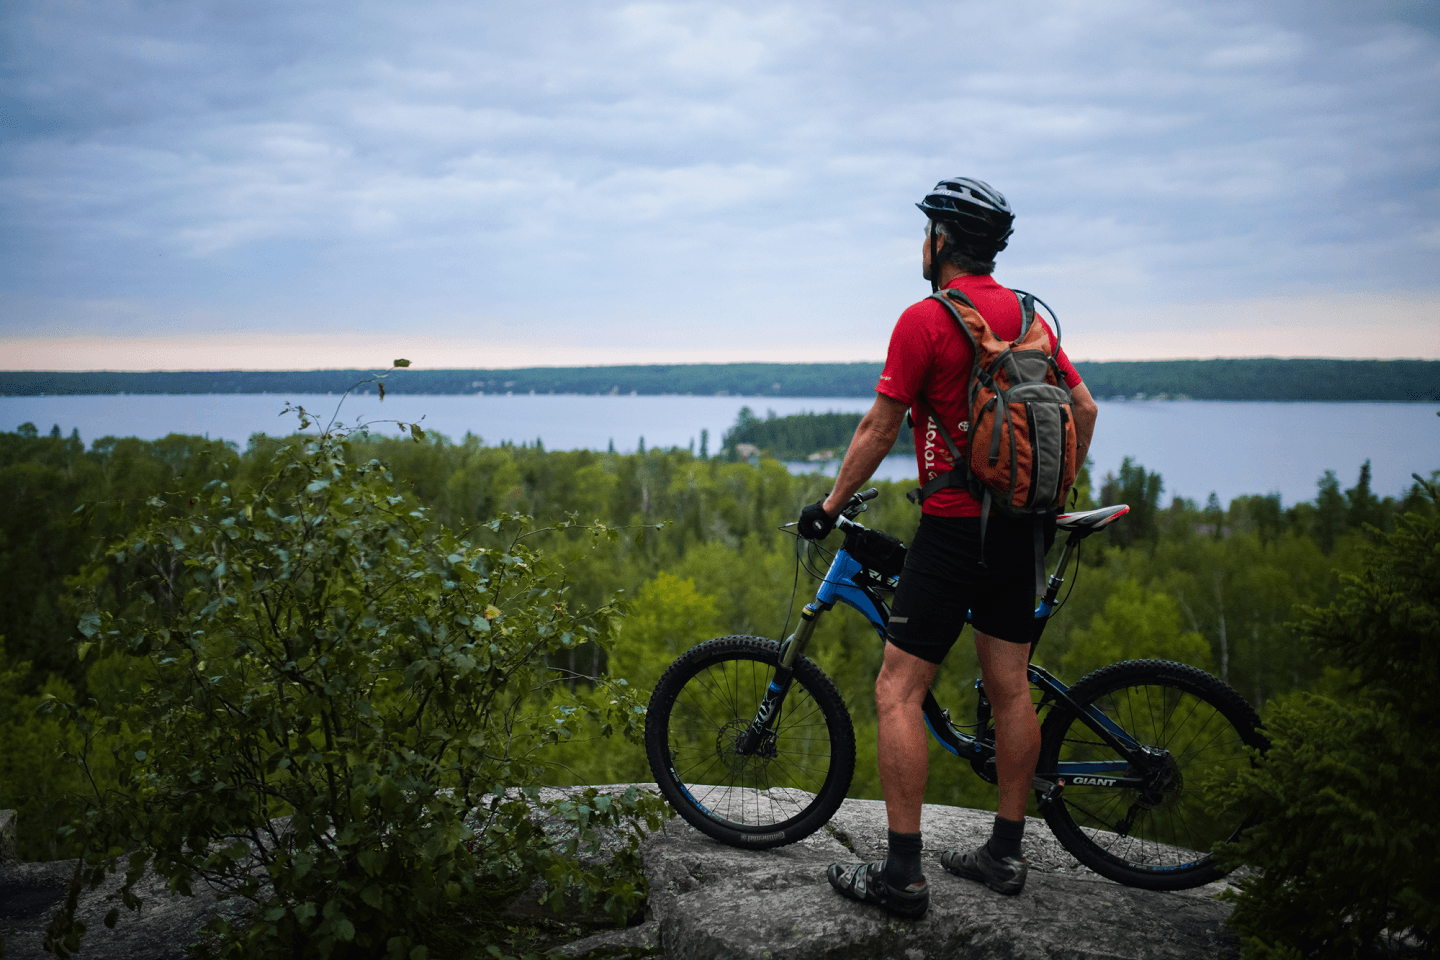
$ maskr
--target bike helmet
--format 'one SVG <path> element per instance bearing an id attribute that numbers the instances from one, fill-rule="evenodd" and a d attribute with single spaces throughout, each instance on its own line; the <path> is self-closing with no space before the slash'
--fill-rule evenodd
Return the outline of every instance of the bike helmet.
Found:
<path id="1" fill-rule="evenodd" d="M 969 178 L 953 178 L 940 181 L 917 206 L 931 219 L 943 221 L 960 232 L 975 239 L 977 247 L 996 252 L 1006 248 L 1015 216 L 1007 201 L 1001 193 L 982 181 Z"/>

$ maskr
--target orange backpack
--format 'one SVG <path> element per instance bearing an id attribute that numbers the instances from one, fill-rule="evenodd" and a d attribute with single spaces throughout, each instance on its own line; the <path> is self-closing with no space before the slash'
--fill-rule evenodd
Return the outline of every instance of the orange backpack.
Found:
<path id="1" fill-rule="evenodd" d="M 1053 350 L 1044 323 L 1035 323 L 1035 296 L 1016 290 L 1023 314 L 1019 336 L 1010 343 L 997 337 L 964 292 L 950 288 L 931 295 L 949 311 L 973 349 L 974 364 L 968 387 L 969 412 L 965 451 L 958 449 L 939 415 L 922 396 L 918 404 L 936 425 L 938 434 L 948 448 L 955 466 L 907 495 L 917 504 L 942 488 L 961 487 L 982 503 L 981 546 L 991 503 L 1010 515 L 1058 511 L 1075 479 L 1078 466 L 1072 395 L 1054 358 L 1059 346 L 1059 321 Z"/>

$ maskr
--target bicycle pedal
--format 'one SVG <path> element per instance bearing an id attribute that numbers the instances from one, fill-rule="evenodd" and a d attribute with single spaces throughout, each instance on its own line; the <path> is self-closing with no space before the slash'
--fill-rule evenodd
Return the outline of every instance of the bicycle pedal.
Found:
<path id="1" fill-rule="evenodd" d="M 1032 788 L 1040 794 L 1036 805 L 1042 810 L 1059 797 L 1064 788 L 1062 784 L 1046 780 L 1037 776 L 1032 779 Z"/>

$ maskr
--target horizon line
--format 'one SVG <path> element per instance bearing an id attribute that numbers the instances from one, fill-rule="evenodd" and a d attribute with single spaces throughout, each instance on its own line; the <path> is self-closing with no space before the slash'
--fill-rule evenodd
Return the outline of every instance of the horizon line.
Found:
<path id="1" fill-rule="evenodd" d="M 53 369 L 0 369 L 0 376 L 15 374 L 38 375 L 139 374 L 232 373 L 314 373 L 370 371 L 393 372 L 407 371 L 430 372 L 496 370 L 595 370 L 600 369 L 674 367 L 732 367 L 756 365 L 781 366 L 840 366 L 884 363 L 884 359 L 842 361 L 772 361 L 762 360 L 717 362 L 697 361 L 620 364 L 590 364 L 503 366 L 394 367 L 366 366 L 298 368 L 280 367 L 207 368 L 57 370 Z M 1416 362 L 1440 364 L 1440 359 L 1413 356 L 1391 357 L 1273 356 L 1208 356 L 1204 357 L 1171 357 L 1098 360 L 1071 357 L 1071 363 L 1097 364 L 1250 361 Z"/>

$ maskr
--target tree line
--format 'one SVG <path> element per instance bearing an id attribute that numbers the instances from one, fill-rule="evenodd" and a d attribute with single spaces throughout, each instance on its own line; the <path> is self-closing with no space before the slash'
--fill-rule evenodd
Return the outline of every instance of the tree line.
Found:
<path id="1" fill-rule="evenodd" d="M 81 372 L 0 371 L 0 396 L 91 394 L 344 393 L 355 381 L 387 372 L 386 389 L 398 393 L 449 395 L 512 394 L 651 395 L 830 397 L 871 397 L 883 364 L 871 363 L 761 363 L 552 367 L 509 369 L 437 369 L 273 371 Z M 1339 402 L 1427 402 L 1440 400 L 1440 361 L 1410 360 L 1261 359 L 1077 362 L 1076 367 L 1096 397 Z"/>
<path id="2" fill-rule="evenodd" d="M 489 878 L 455 897 L 490 897 L 507 864 L 567 883 L 585 880 L 539 848 L 529 862 L 498 836 L 523 829 L 519 807 L 493 821 L 494 846 L 434 789 L 613 783 L 651 780 L 634 733 L 648 690 L 671 660 L 696 642 L 728 633 L 777 637 L 814 589 L 797 579 L 797 540 L 778 529 L 829 488 L 827 478 L 790 475 L 779 461 L 730 462 L 674 448 L 629 455 L 453 442 L 438 435 L 254 438 L 244 450 L 194 437 L 108 438 L 91 444 L 29 426 L 0 435 L 1 565 L 9 589 L 0 598 L 0 807 L 20 808 L 21 854 L 32 859 L 77 855 L 87 836 L 151 843 L 190 802 L 186 776 L 248 785 L 235 803 L 260 819 L 301 808 L 357 826 L 324 874 L 414 937 L 405 915 L 440 917 L 453 901 L 444 884 L 415 893 L 401 889 L 418 868 Z M 1418 481 L 1402 498 L 1378 497 L 1362 464 L 1352 486 L 1326 473 L 1312 501 L 1285 506 L 1277 496 L 1240 497 L 1227 504 L 1164 498 L 1164 479 L 1130 459 L 1113 475 L 1079 478 L 1076 507 L 1126 502 L 1131 514 L 1085 548 L 1035 659 L 1070 681 L 1114 660 L 1154 657 L 1186 661 L 1221 676 L 1263 711 L 1300 709 L 1295 698 L 1344 688 L 1343 665 L 1316 656 L 1293 625 L 1298 611 L 1322 609 L 1374 564 L 1376 545 L 1436 516 L 1434 497 Z M 823 620 L 809 653 L 838 684 L 854 716 L 861 757 L 874 755 L 873 684 L 883 650 L 864 619 L 841 613 Z M 305 913 L 309 869 L 272 863 L 298 899 L 264 929 L 339 945 L 373 934 Z M 926 801 L 993 809 L 993 791 L 937 756 Z M 863 521 L 909 540 L 919 519 L 900 484 L 884 484 Z M 114 795 L 164 782 L 144 823 L 86 805 L 87 783 Z M 960 715 L 973 706 L 974 653 L 958 644 L 936 681 Z M 426 781 L 420 769 L 480 769 L 454 737 L 424 738 L 425 730 L 458 731 L 480 711 L 494 709 L 461 738 L 497 761 L 480 780 Z M 355 859 L 380 836 L 396 856 L 355 882 Z M 653 817 L 639 799 L 613 806 L 600 800 L 571 816 Z M 299 790 L 305 765 L 348 783 L 343 796 Z M 851 795 L 879 798 L 878 773 L 861 762 Z M 320 693 L 345 687 L 371 713 L 341 712 Z M 168 864 L 227 876 L 222 862 L 189 863 L 177 849 Z M 620 911 L 634 893 L 590 878 Z M 415 826 L 432 822 L 453 831 L 443 837 Z M 65 826 L 87 816 L 92 835 Z"/>
<path id="3" fill-rule="evenodd" d="M 735 424 L 722 437 L 721 456 L 731 460 L 749 459 L 746 455 L 770 457 L 786 461 L 802 461 L 818 453 L 817 459 L 842 459 L 861 419 L 861 414 L 844 412 L 804 413 L 778 417 L 772 409 L 763 420 L 748 405 L 740 410 Z M 895 454 L 914 454 L 913 432 L 902 429 L 891 452 Z"/>

